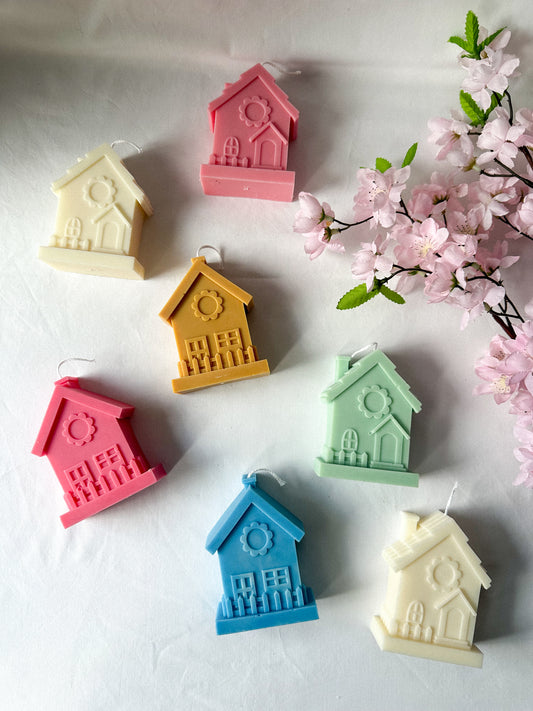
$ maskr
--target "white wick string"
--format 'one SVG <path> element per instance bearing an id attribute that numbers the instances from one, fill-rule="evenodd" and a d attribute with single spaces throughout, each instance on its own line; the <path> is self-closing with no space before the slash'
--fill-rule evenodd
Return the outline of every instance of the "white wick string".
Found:
<path id="1" fill-rule="evenodd" d="M 353 361 L 360 359 L 365 354 L 375 351 L 378 347 L 377 341 L 367 345 L 357 350 L 350 356 L 350 360 Z"/>
<path id="2" fill-rule="evenodd" d="M 92 363 L 96 362 L 94 358 L 91 359 L 79 357 L 71 357 L 63 360 L 58 364 L 57 369 L 58 376 L 61 380 L 62 376 L 60 370 L 63 365 L 69 362 L 75 361 L 80 362 Z"/>
<path id="3" fill-rule="evenodd" d="M 449 507 L 450 507 L 453 497 L 458 487 L 458 482 L 456 481 L 452 489 L 447 502 L 444 512 L 445 515 L 447 515 Z"/>
<path id="4" fill-rule="evenodd" d="M 218 256 L 220 261 L 220 265 L 221 269 L 223 266 L 223 260 L 222 253 L 215 247 L 211 245 L 206 244 L 198 247 L 196 254 L 197 259 L 200 255 L 201 250 L 211 250 L 215 252 Z"/>
<path id="5" fill-rule="evenodd" d="M 252 471 L 247 474 L 247 478 L 251 478 L 254 474 L 263 473 L 272 476 L 276 481 L 280 487 L 284 486 L 286 483 L 280 476 L 273 471 L 267 468 L 259 468 Z"/>
<path id="6" fill-rule="evenodd" d="M 291 71 L 287 70 L 280 65 L 274 62 L 270 61 L 262 62 L 262 66 L 266 66 L 268 65 L 273 67 L 281 73 L 285 75 L 294 76 L 301 75 L 303 71 L 299 70 Z"/>
<path id="7" fill-rule="evenodd" d="M 140 154 L 141 154 L 143 149 L 139 146 L 133 142 L 125 139 L 117 139 L 110 144 L 112 149 L 114 149 L 116 145 L 127 145 L 131 146 Z"/>

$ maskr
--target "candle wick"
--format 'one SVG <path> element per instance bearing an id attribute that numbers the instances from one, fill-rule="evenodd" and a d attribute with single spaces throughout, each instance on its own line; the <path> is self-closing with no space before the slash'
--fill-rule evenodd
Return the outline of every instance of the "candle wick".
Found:
<path id="1" fill-rule="evenodd" d="M 140 154 L 142 153 L 143 149 L 135 143 L 126 139 L 117 139 L 110 144 L 112 149 L 114 149 L 116 145 L 128 145 L 132 147 Z"/>
<path id="2" fill-rule="evenodd" d="M 211 245 L 206 244 L 199 246 L 197 250 L 196 255 L 197 259 L 200 255 L 201 250 L 211 250 L 215 252 L 218 256 L 220 263 L 220 269 L 223 269 L 224 263 L 221 251 Z"/>
<path id="3" fill-rule="evenodd" d="M 266 66 L 268 65 L 273 67 L 281 73 L 285 75 L 292 76 L 297 76 L 302 74 L 302 71 L 300 70 L 291 71 L 287 70 L 279 64 L 275 62 L 270 61 L 262 62 L 262 66 Z"/>
<path id="4" fill-rule="evenodd" d="M 97 361 L 93 358 L 89 359 L 90 358 L 75 357 L 71 357 L 63 360 L 58 364 L 57 369 L 58 378 L 62 379 L 61 370 L 62 366 L 67 363 L 76 361 L 79 362 L 94 363 Z"/>
<path id="5" fill-rule="evenodd" d="M 454 495 L 458 487 L 458 483 L 456 480 L 450 494 L 445 508 L 444 513 L 446 515 L 448 514 L 448 510 L 451 504 Z"/>
<path id="6" fill-rule="evenodd" d="M 259 473 L 266 474 L 274 478 L 280 487 L 284 486 L 286 483 L 281 477 L 272 470 L 267 468 L 259 468 L 252 471 L 247 474 L 247 478 L 251 478 L 254 475 Z"/>

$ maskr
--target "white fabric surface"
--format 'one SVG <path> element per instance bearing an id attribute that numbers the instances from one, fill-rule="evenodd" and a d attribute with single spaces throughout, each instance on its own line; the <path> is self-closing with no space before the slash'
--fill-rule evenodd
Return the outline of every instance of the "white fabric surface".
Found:
<path id="1" fill-rule="evenodd" d="M 331 202 L 340 218 L 349 218 L 357 168 L 382 155 L 397 163 L 415 140 L 421 141 L 413 181 L 425 181 L 436 167 L 426 142 L 426 121 L 455 107 L 462 75 L 448 37 L 461 31 L 470 7 L 491 30 L 507 24 L 514 32 L 511 49 L 520 53 L 522 76 L 514 85 L 515 106 L 532 106 L 532 2 L 349 0 L 127 2 L 5 1 L 0 2 L 1 161 L 0 238 L 2 242 L 0 508 L 0 708 L 12 711 L 162 711 L 375 710 L 531 709 L 533 492 L 511 486 L 518 467 L 513 457 L 512 418 L 488 398 L 472 398 L 474 360 L 483 353 L 496 328 L 485 318 L 459 332 L 460 312 L 443 305 L 429 306 L 416 291 L 403 309 L 378 298 L 353 313 L 334 310 L 338 297 L 352 286 L 349 256 L 327 255 L 311 264 L 303 251 L 303 240 L 290 230 L 297 205 L 203 196 L 197 173 L 212 149 L 205 106 L 252 64 L 272 59 L 303 74 L 278 77 L 278 83 L 301 113 L 299 136 L 288 157 L 298 185 Z M 380 652 L 367 626 L 383 602 L 388 572 L 380 550 L 397 538 L 400 509 L 426 514 L 445 505 L 455 481 L 460 482 L 450 512 L 464 529 L 494 583 L 481 597 L 476 639 L 486 658 L 481 671 Z M 321 620 L 217 638 L 213 624 L 221 589 L 218 562 L 203 549 L 207 533 L 241 488 L 240 476 L 257 467 L 270 467 L 288 482 L 282 490 L 269 478 L 261 485 L 303 520 L 307 533 L 298 549 L 303 580 L 314 589 Z M 164 462 L 169 476 L 152 488 L 64 532 L 58 518 L 66 508 L 50 465 L 30 454 L 62 359 L 94 356 L 96 364 L 71 367 L 91 388 L 135 405 L 134 429 L 151 463 Z M 377 340 L 424 406 L 413 422 L 411 467 L 422 475 L 418 490 L 317 478 L 311 468 L 325 435 L 325 412 L 318 395 L 332 381 L 334 356 Z M 145 224 L 140 256 L 148 277 L 141 283 L 56 272 L 35 256 L 53 230 L 56 201 L 48 186 L 88 150 L 115 139 L 131 139 L 145 148 L 125 163 L 152 200 L 156 214 Z M 170 391 L 178 360 L 171 331 L 157 316 L 201 243 L 223 250 L 226 276 L 255 296 L 250 324 L 259 355 L 269 359 L 272 376 L 181 396 Z M 511 296 L 522 306 L 531 295 L 531 254 L 512 270 Z"/>

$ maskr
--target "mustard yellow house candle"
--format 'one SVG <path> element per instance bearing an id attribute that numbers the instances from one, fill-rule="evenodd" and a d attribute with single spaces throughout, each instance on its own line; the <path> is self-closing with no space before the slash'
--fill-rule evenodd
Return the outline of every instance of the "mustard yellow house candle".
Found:
<path id="1" fill-rule="evenodd" d="M 52 189 L 59 199 L 55 229 L 48 246 L 39 248 L 39 258 L 54 268 L 65 271 L 131 279 L 144 279 L 144 269 L 137 259 L 142 227 L 145 217 L 152 215 L 153 210 L 149 200 L 110 145 L 104 144 L 88 153 L 66 172 L 64 176 L 52 184 Z"/>
<path id="2" fill-rule="evenodd" d="M 373 618 L 370 629 L 382 650 L 474 667 L 482 667 L 483 655 L 473 642 L 480 588 L 489 589 L 491 582 L 479 559 L 467 543 L 468 539 L 455 521 L 444 513 L 437 511 L 423 518 L 413 513 L 402 512 L 402 532 L 399 540 L 384 550 L 383 556 L 389 567 L 388 588 L 381 615 Z"/>

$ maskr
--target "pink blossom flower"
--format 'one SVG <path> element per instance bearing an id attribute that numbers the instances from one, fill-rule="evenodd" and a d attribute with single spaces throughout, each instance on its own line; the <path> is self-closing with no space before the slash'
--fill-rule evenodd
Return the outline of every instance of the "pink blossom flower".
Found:
<path id="1" fill-rule="evenodd" d="M 428 217 L 433 217 L 437 218 L 445 210 L 457 210 L 461 209 L 461 204 L 459 199 L 467 195 L 468 189 L 467 184 L 463 183 L 457 185 L 454 183 L 453 174 L 449 176 L 434 172 L 431 176 L 430 184 L 415 186 L 412 191 L 411 198 L 407 204 L 409 214 L 415 219 L 422 221 Z"/>
<path id="2" fill-rule="evenodd" d="M 452 112 L 452 119 L 438 118 L 433 118 L 428 121 L 428 127 L 431 132 L 427 141 L 441 147 L 436 156 L 437 160 L 442 160 L 446 158 L 451 164 L 459 168 L 467 169 L 473 166 L 474 146 L 469 134 L 470 126 L 463 120 L 459 118 Z"/>
<path id="3" fill-rule="evenodd" d="M 323 230 L 323 228 L 328 227 L 332 224 L 335 215 L 328 203 L 320 203 L 312 194 L 305 192 L 300 192 L 298 197 L 300 208 L 296 214 L 293 229 L 296 232 L 306 234 Z"/>
<path id="4" fill-rule="evenodd" d="M 521 232 L 533 238 L 533 193 L 529 193 L 523 199 L 515 213 L 510 216 L 509 220 L 514 227 Z"/>
<path id="5" fill-rule="evenodd" d="M 453 211 L 447 212 L 447 226 L 451 236 L 454 241 L 459 244 L 465 244 L 468 238 L 475 238 L 476 244 L 478 240 L 487 239 L 488 235 L 481 231 L 480 229 L 484 214 L 484 208 L 478 205 L 471 208 L 466 212 L 462 211 Z"/>
<path id="6" fill-rule="evenodd" d="M 357 175 L 359 187 L 354 199 L 353 213 L 357 222 L 373 217 L 374 224 L 389 228 L 396 222 L 396 211 L 400 204 L 401 194 L 410 175 L 410 166 L 399 169 L 390 166 L 384 173 L 376 170 L 363 168 L 358 170 Z"/>
<path id="7" fill-rule="evenodd" d="M 310 259 L 312 260 L 318 257 L 327 249 L 336 252 L 341 253 L 345 251 L 344 246 L 339 240 L 339 236 L 332 236 L 332 231 L 328 228 L 317 231 L 313 231 L 305 234 L 306 240 L 304 247 L 305 253 L 309 255 Z"/>
<path id="8" fill-rule="evenodd" d="M 492 98 L 492 91 L 502 95 L 508 87 L 508 81 L 513 75 L 519 65 L 520 61 L 515 55 L 503 53 L 502 49 L 505 47 L 511 34 L 507 31 L 501 33 L 495 40 L 482 51 L 482 56 L 480 60 L 467 57 L 461 57 L 460 64 L 467 70 L 468 74 L 461 87 L 469 93 L 479 106 L 485 111 L 489 108 Z"/>
<path id="9" fill-rule="evenodd" d="M 517 139 L 516 144 L 518 146 L 526 146 L 533 149 L 533 110 L 525 108 L 520 108 L 515 115 L 515 121 L 519 126 L 523 127 L 524 131 L 521 136 Z"/>
<path id="10" fill-rule="evenodd" d="M 403 267 L 411 268 L 417 265 L 424 269 L 432 269 L 440 249 L 446 242 L 449 236 L 448 230 L 444 227 L 440 227 L 433 218 L 428 218 L 421 223 L 413 223 L 410 229 L 399 232 L 397 236 L 398 244 L 394 252 L 398 263 Z"/>
<path id="11" fill-rule="evenodd" d="M 533 394 L 526 390 L 521 390 L 516 393 L 512 400 L 509 410 L 509 414 L 517 415 L 517 420 L 520 424 L 533 423 Z"/>
<path id="12" fill-rule="evenodd" d="M 492 177 L 485 175 L 480 175 L 479 182 L 469 185 L 469 197 L 481 207 L 483 212 L 483 216 L 481 223 L 482 227 L 487 231 L 492 226 L 493 218 L 508 214 L 509 210 L 508 205 L 516 201 L 517 197 L 517 193 L 515 185 L 519 179 L 514 177 L 506 178 Z"/>
<path id="13" fill-rule="evenodd" d="M 450 295 L 457 285 L 457 279 L 455 275 L 455 267 L 443 258 L 436 262 L 432 273 L 427 276 L 424 283 L 424 291 L 429 303 L 436 303 L 444 301 L 450 297 Z"/>
<path id="14" fill-rule="evenodd" d="M 379 235 L 373 242 L 361 243 L 361 248 L 354 255 L 354 261 L 351 266 L 351 270 L 354 277 L 359 280 L 365 282 L 368 291 L 370 291 L 373 285 L 375 276 L 379 273 L 381 277 L 387 277 L 391 275 L 393 264 L 392 259 L 384 254 L 389 238 Z"/>
<path id="15" fill-rule="evenodd" d="M 477 262 L 485 272 L 491 275 L 495 273 L 498 268 L 507 268 L 511 266 L 519 260 L 520 256 L 508 256 L 508 244 L 506 241 L 498 240 L 493 245 L 491 250 L 484 247 L 479 247 L 476 252 L 475 258 Z"/>
<path id="16" fill-rule="evenodd" d="M 496 118 L 486 123 L 482 130 L 477 142 L 478 148 L 487 151 L 478 155 L 477 164 L 481 166 L 486 164 L 493 160 L 498 160 L 506 166 L 512 168 L 518 151 L 516 141 L 521 137 L 525 130 L 524 126 L 509 125 L 509 118 L 507 112 L 503 109 L 499 108 L 494 111 Z"/>
<path id="17" fill-rule="evenodd" d="M 467 326 L 470 321 L 475 319 L 485 312 L 487 306 L 491 308 L 499 304 L 503 299 L 505 295 L 505 290 L 503 286 L 500 286 L 484 279 L 477 281 L 469 281 L 466 289 L 462 291 L 456 291 L 452 302 L 463 309 L 463 314 L 460 327 L 462 331 Z"/>
<path id="18" fill-rule="evenodd" d="M 502 360 L 493 356 L 489 355 L 483 357 L 476 362 L 475 367 L 475 373 L 486 382 L 478 385 L 474 388 L 474 395 L 485 394 L 492 394 L 496 403 L 500 404 L 507 401 L 518 390 L 518 383 L 512 381 L 512 375 L 508 370 L 506 364 L 506 359 Z"/>
<path id="19" fill-rule="evenodd" d="M 523 485 L 527 488 L 533 488 L 533 446 L 523 447 L 514 449 L 514 456 L 521 464 L 520 469 L 520 473 L 513 482 L 514 485 Z"/>

